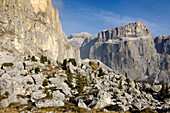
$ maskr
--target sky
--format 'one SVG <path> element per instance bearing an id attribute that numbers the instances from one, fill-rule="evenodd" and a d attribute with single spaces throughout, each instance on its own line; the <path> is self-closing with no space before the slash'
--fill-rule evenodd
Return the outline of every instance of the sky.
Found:
<path id="1" fill-rule="evenodd" d="M 120 26 L 124 25 L 138 21 L 140 21 L 143 23 L 150 29 L 153 36 L 166 35 L 170 35 L 170 0 L 52 0 L 53 6 L 59 10 L 60 19 L 62 26 L 63 30 L 68 37 L 71 33 L 76 33 L 87 32 L 93 35 L 97 34 L 103 30 L 111 29 Z"/>

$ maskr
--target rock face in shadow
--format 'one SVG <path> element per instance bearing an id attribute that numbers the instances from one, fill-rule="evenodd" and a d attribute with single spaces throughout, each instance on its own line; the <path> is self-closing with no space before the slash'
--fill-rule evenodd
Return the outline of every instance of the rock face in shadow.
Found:
<path id="1" fill-rule="evenodd" d="M 43 54 L 53 59 L 57 59 L 60 61 L 66 58 L 70 58 L 70 57 L 74 58 L 78 61 L 80 60 L 80 56 L 79 49 L 75 46 L 67 41 L 67 38 L 62 30 L 61 24 L 59 18 L 59 14 L 58 10 L 53 8 L 51 0 L 1 0 L 0 3 L 0 43 L 2 50 L 6 50 L 11 51 L 16 54 L 19 53 L 22 55 L 27 54 L 41 56 L 39 55 Z"/>
<path id="2" fill-rule="evenodd" d="M 97 38 L 92 40 L 80 48 L 81 54 L 81 58 L 83 59 L 87 58 L 100 60 L 108 66 L 110 67 L 117 72 L 123 74 L 127 73 L 129 77 L 130 77 L 136 80 L 148 80 L 148 78 L 150 82 L 154 82 L 157 80 L 162 80 L 158 78 L 162 78 L 165 82 L 169 81 L 170 70 L 168 70 L 169 60 L 169 37 L 163 36 L 162 38 L 158 37 L 157 38 L 153 38 L 150 31 L 143 23 L 139 22 L 134 22 L 136 23 L 131 23 L 127 25 L 121 26 L 116 28 L 103 31 L 99 33 Z M 163 51 L 163 55 L 161 55 L 162 50 Z M 165 73 L 161 75 L 160 73 Z"/>

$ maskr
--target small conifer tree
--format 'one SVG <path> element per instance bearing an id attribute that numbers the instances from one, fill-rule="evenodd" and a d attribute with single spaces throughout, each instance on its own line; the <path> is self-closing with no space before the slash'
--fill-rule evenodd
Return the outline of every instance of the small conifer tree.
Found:
<path id="1" fill-rule="evenodd" d="M 122 83 L 122 79 L 120 79 L 119 87 L 117 88 L 122 89 L 123 89 Z"/>
<path id="2" fill-rule="evenodd" d="M 49 60 L 48 59 L 48 64 L 51 65 L 51 61 Z"/>
<path id="3" fill-rule="evenodd" d="M 166 90 L 165 85 L 163 80 L 161 83 L 162 84 L 162 88 L 160 92 L 160 96 L 163 97 L 167 96 L 166 95 L 166 93 L 165 88 Z"/>
<path id="4" fill-rule="evenodd" d="M 113 92 L 113 98 L 116 99 L 117 99 L 118 96 L 117 96 L 116 92 Z"/>
<path id="5" fill-rule="evenodd" d="M 43 54 L 40 59 L 40 62 L 44 64 L 45 62 Z"/>
<path id="6" fill-rule="evenodd" d="M 32 61 L 36 62 L 37 61 L 34 55 L 33 57 L 32 55 L 31 60 Z"/>
<path id="7" fill-rule="evenodd" d="M 62 68 L 63 70 L 67 70 L 67 65 L 66 67 L 67 63 L 67 59 L 64 59 L 63 62 Z"/>
<path id="8" fill-rule="evenodd" d="M 80 95 L 82 93 L 83 89 L 84 85 L 83 87 L 83 82 L 81 74 L 80 73 L 77 75 L 77 79 L 76 84 L 77 90 L 79 93 Z"/>
<path id="9" fill-rule="evenodd" d="M 40 68 L 38 67 L 35 68 L 35 73 L 38 74 L 40 72 Z"/>
<path id="10" fill-rule="evenodd" d="M 71 89 L 73 86 L 72 84 L 73 76 L 70 69 L 69 68 L 66 72 L 67 76 L 67 82 L 66 82 Z"/>

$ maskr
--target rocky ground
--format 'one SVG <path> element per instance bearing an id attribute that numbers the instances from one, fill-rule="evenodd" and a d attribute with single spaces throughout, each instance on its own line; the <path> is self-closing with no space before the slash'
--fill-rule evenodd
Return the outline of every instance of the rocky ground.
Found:
<path id="1" fill-rule="evenodd" d="M 121 112 L 144 111 L 146 110 L 154 112 L 168 112 L 170 107 L 170 101 L 169 97 L 170 91 L 168 88 L 164 87 L 160 84 L 156 84 L 140 83 L 128 78 L 128 75 L 120 75 L 106 67 L 100 62 L 92 61 L 83 61 L 82 64 L 76 64 L 73 59 L 68 62 L 68 60 L 62 63 L 58 62 L 51 62 L 47 57 L 40 58 L 29 56 L 31 57 L 25 57 L 24 60 L 7 62 L 1 62 L 0 79 L 0 87 L 1 91 L 0 100 L 1 107 L 0 108 L 0 112 L 10 112 L 10 110 L 16 112 L 45 112 L 49 111 L 64 112 L 97 112 L 99 111 L 104 112 L 108 111 Z M 165 95 L 161 94 L 163 89 L 165 89 Z"/>

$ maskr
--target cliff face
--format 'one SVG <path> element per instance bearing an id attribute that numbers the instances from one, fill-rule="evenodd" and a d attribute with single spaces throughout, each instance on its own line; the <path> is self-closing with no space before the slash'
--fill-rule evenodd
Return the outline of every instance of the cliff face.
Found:
<path id="1" fill-rule="evenodd" d="M 27 54 L 41 56 L 39 55 L 43 54 L 53 59 L 57 59 L 60 61 L 66 58 L 70 58 L 70 57 L 74 58 L 78 61 L 80 60 L 79 55 L 80 57 L 79 50 L 76 46 L 75 46 L 69 43 L 63 31 L 62 30 L 61 23 L 60 23 L 58 10 L 57 10 L 53 8 L 51 0 L 1 0 L 0 3 L 0 41 L 2 50 L 6 50 L 14 52 L 15 54 L 19 53 L 23 55 L 23 54 Z"/>
<path id="2" fill-rule="evenodd" d="M 167 61 L 163 69 L 162 66 L 163 58 L 169 58 L 169 54 L 166 54 L 166 57 L 161 57 L 159 53 L 156 51 L 160 51 L 154 48 L 160 45 L 156 44 L 155 46 L 154 40 L 149 29 L 143 24 L 140 22 L 136 22 L 130 24 L 119 27 L 112 29 L 100 32 L 97 38 L 92 40 L 88 43 L 80 48 L 81 54 L 81 58 L 99 59 L 100 60 L 107 65 L 117 72 L 123 74 L 127 73 L 129 77 L 130 77 L 136 80 L 148 80 L 151 82 L 163 80 L 166 82 L 169 82 L 169 78 L 168 76 L 170 72 L 168 69 L 169 60 L 165 60 Z M 168 47 L 164 47 L 168 44 L 164 44 L 166 45 L 162 48 L 166 48 Z M 167 51 L 167 49 L 164 50 Z M 155 41 L 156 43 L 156 38 Z M 87 54 L 82 54 L 85 53 Z M 162 73 L 164 74 L 159 74 Z"/>

